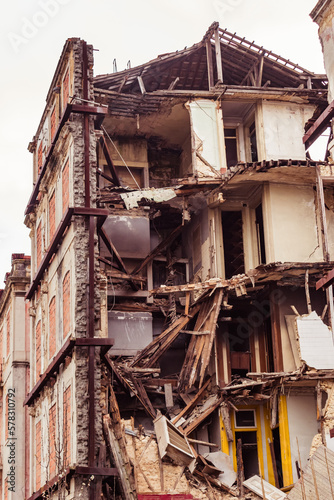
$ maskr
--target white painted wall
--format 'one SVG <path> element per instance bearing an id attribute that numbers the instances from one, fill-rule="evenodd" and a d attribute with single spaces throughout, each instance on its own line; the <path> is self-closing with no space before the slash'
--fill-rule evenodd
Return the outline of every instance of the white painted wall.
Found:
<path id="1" fill-rule="evenodd" d="M 322 251 L 318 239 L 314 198 L 314 192 L 312 186 L 301 186 L 282 184 L 270 184 L 265 186 L 263 203 L 264 213 L 265 237 L 267 263 L 279 261 L 284 262 L 314 262 L 322 260 Z"/>
<path id="2" fill-rule="evenodd" d="M 263 127 L 264 149 L 265 158 L 259 158 L 259 160 L 265 159 L 270 160 L 286 159 L 305 160 L 305 148 L 302 139 L 304 132 L 304 127 L 306 122 L 313 114 L 315 108 L 311 105 L 302 106 L 299 104 L 280 102 L 271 102 L 263 101 L 262 106 Z"/>
<path id="3" fill-rule="evenodd" d="M 189 103 L 192 132 L 193 166 L 194 170 L 203 176 L 213 176 L 216 169 L 219 173 L 221 168 L 225 168 L 226 165 L 224 139 L 224 133 L 222 117 L 222 112 L 217 106 L 216 102 L 208 100 L 197 100 Z M 210 164 L 213 170 L 202 162 L 194 153 L 197 149 L 203 158 Z"/>
<path id="4" fill-rule="evenodd" d="M 293 478 L 295 483 L 298 479 L 295 464 L 297 459 L 299 463 L 298 452 L 298 446 L 299 448 L 301 459 L 301 465 L 304 470 L 310 451 L 313 438 L 317 433 L 316 399 L 314 394 L 310 393 L 309 395 L 291 395 L 287 396 L 287 405 L 289 429 Z M 297 442 L 296 437 L 299 441 L 297 446 Z"/>

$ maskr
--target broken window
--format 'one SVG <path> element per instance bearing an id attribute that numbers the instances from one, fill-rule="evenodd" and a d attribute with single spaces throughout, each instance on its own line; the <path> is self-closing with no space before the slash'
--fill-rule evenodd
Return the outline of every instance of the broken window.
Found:
<path id="1" fill-rule="evenodd" d="M 261 203 L 256 207 L 255 211 L 256 221 L 256 232 L 257 236 L 258 252 L 259 264 L 265 264 L 266 262 L 265 242 L 264 235 L 264 229 L 263 214 L 262 203 Z"/>
<path id="2" fill-rule="evenodd" d="M 222 211 L 223 244 L 224 251 L 225 271 L 225 278 L 228 279 L 235 275 L 242 274 L 245 272 L 243 237 L 243 230 L 242 211 Z"/>
<path id="3" fill-rule="evenodd" d="M 256 162 L 258 161 L 257 142 L 256 133 L 255 122 L 254 122 L 250 125 L 249 130 L 250 145 L 251 151 L 251 160 L 252 162 Z"/>
<path id="4" fill-rule="evenodd" d="M 226 159 L 227 167 L 229 168 L 232 166 L 236 165 L 238 162 L 237 136 L 237 129 L 235 128 L 224 128 L 225 143 Z"/>

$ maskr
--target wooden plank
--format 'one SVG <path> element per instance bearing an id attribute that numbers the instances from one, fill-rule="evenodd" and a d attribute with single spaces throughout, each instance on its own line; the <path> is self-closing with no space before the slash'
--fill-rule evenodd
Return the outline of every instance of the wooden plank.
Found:
<path id="1" fill-rule="evenodd" d="M 210 335 L 206 343 L 205 347 L 203 351 L 202 364 L 200 373 L 200 377 L 199 388 L 202 385 L 204 378 L 210 359 L 213 344 L 215 336 L 217 323 L 223 297 L 223 290 L 219 289 L 215 294 L 215 300 L 214 309 L 210 315 L 209 323 Z"/>
<path id="2" fill-rule="evenodd" d="M 122 497 L 126 500 L 136 500 L 136 494 L 134 488 L 134 484 L 133 479 L 131 473 L 131 469 L 129 460 L 126 453 L 126 448 L 122 449 L 116 437 L 112 428 L 111 419 L 109 415 L 104 415 L 103 420 L 103 427 L 106 440 L 111 452 L 115 464 L 119 473 L 120 483 L 122 491 Z M 116 411 L 117 412 L 118 405 Z"/>
<path id="3" fill-rule="evenodd" d="M 172 325 L 165 330 L 144 349 L 139 354 L 133 361 L 130 366 L 135 366 L 139 365 L 143 367 L 150 367 L 158 361 L 161 356 L 175 340 L 181 331 L 191 318 L 195 316 L 200 309 L 200 305 L 196 304 L 191 310 L 189 315 L 187 316 L 182 315 L 181 317 L 174 321 Z"/>
<path id="4" fill-rule="evenodd" d="M 143 78 L 141 76 L 137 76 L 137 79 L 142 95 L 145 95 L 146 93 L 145 84 L 144 86 Z"/>
<path id="5" fill-rule="evenodd" d="M 309 270 L 307 269 L 305 273 L 305 288 L 306 300 L 308 313 L 309 315 L 312 311 L 311 301 L 310 297 L 309 284 Z"/>
<path id="6" fill-rule="evenodd" d="M 172 385 L 167 383 L 165 384 L 164 385 L 165 398 L 166 408 L 168 409 L 172 408 L 174 405 L 173 397 L 172 386 Z"/>
<path id="7" fill-rule="evenodd" d="M 326 128 L 330 126 L 330 121 L 334 115 L 334 102 L 333 100 L 321 114 L 310 128 L 303 137 L 303 143 L 305 144 L 305 148 L 308 149 L 314 142 L 326 129 Z"/>
<path id="8" fill-rule="evenodd" d="M 222 403 L 222 398 L 217 398 L 217 399 L 215 403 L 205 411 L 201 414 L 192 422 L 183 429 L 183 431 L 187 437 L 194 429 L 195 429 Z"/>
<path id="9" fill-rule="evenodd" d="M 219 28 L 217 27 L 214 32 L 215 46 L 216 63 L 217 71 L 217 76 L 219 82 L 220 80 L 223 84 L 223 69 L 222 64 L 221 47 L 219 33 Z"/>
<path id="10" fill-rule="evenodd" d="M 214 86 L 214 78 L 213 65 L 212 50 L 212 46 L 209 37 L 206 41 L 206 56 L 207 62 L 208 82 L 208 87 L 210 91 Z"/>
<path id="11" fill-rule="evenodd" d="M 330 271 L 325 275 L 325 276 L 316 282 L 316 290 L 318 290 L 321 288 L 327 288 L 333 284 L 334 282 L 334 269 Z"/>
<path id="12" fill-rule="evenodd" d="M 271 457 L 274 475 L 275 483 L 276 488 L 280 488 L 279 481 L 277 466 L 275 453 L 274 448 L 274 443 L 268 439 L 268 441 Z"/>
<path id="13" fill-rule="evenodd" d="M 117 250 L 110 239 L 109 238 L 105 231 L 103 227 L 101 227 L 99 231 L 99 235 L 100 235 L 103 241 L 112 257 L 114 257 L 120 269 L 123 273 L 128 274 L 128 273 L 125 266 L 123 261 Z"/>
<path id="14" fill-rule="evenodd" d="M 244 477 L 244 468 L 242 454 L 242 440 L 238 438 L 237 443 L 237 449 L 236 453 L 237 459 L 237 484 L 239 491 L 239 496 L 243 498 L 244 496 L 244 488 L 243 483 L 245 478 Z"/>
<path id="15" fill-rule="evenodd" d="M 137 393 L 137 397 L 139 398 L 145 409 L 148 414 L 149 415 L 154 419 L 156 416 L 156 412 L 152 405 L 152 404 L 147 394 L 142 382 L 134 377 L 131 377 L 131 381 L 133 384 Z"/>
<path id="16" fill-rule="evenodd" d="M 116 186 L 120 186 L 121 185 L 120 181 L 112 159 L 110 154 L 109 149 L 104 136 L 102 136 L 99 142 L 106 160 L 107 164 L 112 180 L 112 181 Z"/>
<path id="17" fill-rule="evenodd" d="M 263 54 L 260 58 L 258 71 L 257 82 L 257 86 L 260 87 L 262 86 L 262 80 L 263 70 L 264 58 Z"/>
<path id="18" fill-rule="evenodd" d="M 174 425 L 185 415 L 191 412 L 193 409 L 199 402 L 201 400 L 204 393 L 211 381 L 211 377 L 210 377 L 198 392 L 196 395 L 188 405 L 171 421 Z"/>
<path id="19" fill-rule="evenodd" d="M 190 292 L 188 292 L 190 291 L 186 292 L 186 299 L 185 310 L 184 314 L 187 315 L 188 315 L 189 311 L 190 299 Z"/>
<path id="20" fill-rule="evenodd" d="M 221 414 L 226 434 L 228 442 L 233 442 L 234 438 L 231 426 L 230 413 L 229 406 L 225 403 L 224 402 L 221 406 Z"/>

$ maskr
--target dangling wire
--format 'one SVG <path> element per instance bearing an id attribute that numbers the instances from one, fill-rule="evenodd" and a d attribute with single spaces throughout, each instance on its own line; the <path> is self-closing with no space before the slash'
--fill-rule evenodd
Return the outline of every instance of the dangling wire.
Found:
<path id="1" fill-rule="evenodd" d="M 138 188 L 138 190 L 142 190 L 141 189 L 131 171 L 127 165 L 123 157 L 115 144 L 108 133 L 103 125 L 101 127 L 103 131 L 106 135 L 110 141 L 121 159 L 128 171 Z"/>

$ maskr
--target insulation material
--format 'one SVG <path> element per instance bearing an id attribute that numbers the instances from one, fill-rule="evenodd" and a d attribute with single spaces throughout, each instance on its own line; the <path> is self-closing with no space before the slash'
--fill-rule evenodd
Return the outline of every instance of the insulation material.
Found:
<path id="1" fill-rule="evenodd" d="M 136 355 L 138 351 L 146 347 L 151 342 L 153 338 L 152 317 L 151 313 L 141 312 L 130 312 L 108 311 L 108 327 L 109 337 L 114 339 L 114 344 L 110 351 L 110 354 L 115 355 Z"/>
<path id="2" fill-rule="evenodd" d="M 310 367 L 317 369 L 333 369 L 334 349 L 333 338 L 332 333 L 317 314 L 314 310 L 311 314 L 299 317 L 296 320 L 298 334 L 301 359 Z"/>
<path id="3" fill-rule="evenodd" d="M 134 208 L 138 207 L 138 203 L 142 200 L 150 200 L 159 203 L 170 200 L 176 196 L 174 189 L 169 188 L 163 189 L 157 189 L 152 188 L 148 189 L 143 189 L 139 191 L 134 191 L 126 193 L 123 193 L 120 195 L 125 204 L 125 205 L 128 210 Z"/>

